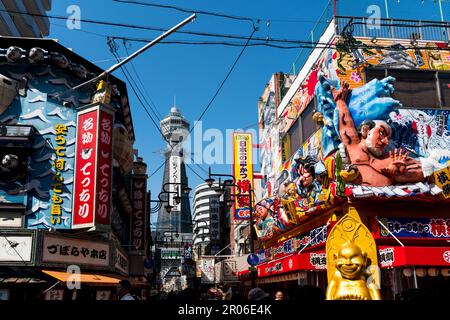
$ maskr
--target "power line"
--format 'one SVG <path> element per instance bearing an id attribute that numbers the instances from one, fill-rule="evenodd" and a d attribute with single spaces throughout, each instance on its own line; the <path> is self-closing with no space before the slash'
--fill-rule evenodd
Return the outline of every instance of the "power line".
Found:
<path id="1" fill-rule="evenodd" d="M 161 119 L 163 118 L 163 117 L 159 111 L 155 104 L 151 98 L 151 96 L 148 92 L 141 79 L 134 65 L 133 61 L 130 61 L 130 64 L 135 74 L 137 79 L 141 86 L 144 91 L 149 99 L 149 100 L 153 106 L 154 109 Z M 124 48 L 125 51 L 127 56 L 129 56 L 130 55 L 126 46 L 125 40 L 123 40 Z"/>
<path id="2" fill-rule="evenodd" d="M 144 6 L 154 7 L 174 10 L 187 13 L 194 13 L 207 15 L 225 18 L 236 20 L 249 21 L 253 22 L 257 21 L 274 22 L 284 22 L 307 23 L 314 23 L 318 21 L 312 20 L 296 20 L 276 19 L 266 18 L 250 17 L 240 16 L 223 13 L 194 9 L 184 8 L 176 6 L 170 5 L 165 5 L 146 2 L 126 0 L 114 0 L 112 1 L 127 4 L 132 4 Z"/>
<path id="3" fill-rule="evenodd" d="M 246 44 L 242 49 L 224 78 L 213 96 L 210 100 L 197 120 L 190 131 L 190 133 L 193 131 L 197 123 L 199 122 L 210 107 L 221 90 L 223 86 L 229 77 L 246 49 L 248 44 L 252 38 L 256 30 L 255 28 L 254 28 L 251 33 L 247 40 Z"/>
<path id="4" fill-rule="evenodd" d="M 105 21 L 101 21 L 89 19 L 79 19 L 80 22 L 111 26 L 156 31 L 167 31 L 167 29 L 159 27 L 151 27 L 120 23 L 116 23 Z M 200 36 L 225 38 L 234 39 L 247 40 L 247 37 L 242 35 L 237 35 L 213 33 L 188 31 L 177 30 L 176 33 L 186 34 Z M 271 38 L 261 38 L 253 37 L 253 40 L 265 42 L 269 43 L 270 42 L 285 43 L 302 44 L 313 45 L 322 44 L 319 42 L 314 42 L 302 40 Z M 67 17 L 63 16 L 49 15 L 45 15 L 41 14 L 6 10 L 0 9 L 0 12 L 7 12 L 10 14 L 21 14 L 40 17 L 46 17 L 53 19 L 67 20 Z M 381 24 L 392 27 L 402 27 L 417 28 L 417 26 L 408 25 L 408 24 L 391 23 L 387 24 Z M 423 28 L 428 27 L 436 27 L 443 28 L 443 23 L 424 23 L 419 27 Z M 164 41 L 159 43 L 165 43 Z"/>
<path id="5" fill-rule="evenodd" d="M 177 6 L 165 5 L 151 3 L 136 1 L 112 0 L 115 2 L 130 4 L 134 4 L 139 5 L 155 7 L 169 9 L 173 9 L 181 12 L 190 13 L 194 13 L 214 16 L 219 17 L 227 18 L 237 20 L 241 20 L 248 21 L 252 22 L 257 19 L 250 18 L 246 17 L 231 15 L 218 13 L 213 12 L 194 9 L 190 9 L 178 7 Z"/>
<path id="6" fill-rule="evenodd" d="M 173 151 L 173 148 L 165 137 L 162 133 L 160 127 L 158 126 L 148 110 L 145 104 L 149 105 L 151 109 L 151 107 L 143 94 L 137 86 L 137 85 L 132 78 L 128 70 L 125 66 L 121 66 L 124 75 L 129 83 L 132 90 L 138 100 L 148 116 L 149 116 L 153 124 L 154 124 L 158 131 L 169 144 L 169 145 Z M 153 173 L 149 175 L 148 179 L 155 174 L 165 165 L 169 158 L 167 158 Z M 116 48 L 110 43 L 109 43 L 112 53 L 118 61 L 120 61 L 116 52 Z M 185 165 L 192 170 L 199 178 L 203 180 L 203 178 L 192 168 L 187 164 Z M 194 163 L 196 165 L 206 173 L 206 170 L 200 167 L 198 164 Z M 142 96 L 143 100 L 141 99 L 140 95 Z"/>

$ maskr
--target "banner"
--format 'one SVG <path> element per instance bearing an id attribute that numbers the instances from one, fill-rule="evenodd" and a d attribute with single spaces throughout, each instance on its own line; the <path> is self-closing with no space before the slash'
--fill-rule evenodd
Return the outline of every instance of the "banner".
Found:
<path id="1" fill-rule="evenodd" d="M 81 228 L 89 228 L 100 224 L 109 226 L 111 206 L 111 182 L 112 170 L 111 166 L 112 156 L 112 134 L 113 114 L 101 105 L 95 105 L 79 112 L 77 118 L 76 150 L 75 163 L 75 177 L 72 226 L 74 229 Z"/>
<path id="2" fill-rule="evenodd" d="M 374 219 L 372 221 L 374 228 L 371 230 L 374 230 L 373 234 L 375 238 L 392 238 L 391 232 L 396 238 L 411 238 L 434 239 L 450 238 L 450 218 L 425 218 L 417 217 L 419 218 L 387 217 L 378 217 L 382 224 L 388 228 L 389 232 Z"/>
<path id="3" fill-rule="evenodd" d="M 296 236 L 273 246 L 269 247 L 265 249 L 261 249 L 257 254 L 261 263 L 269 261 L 274 259 L 278 259 L 284 257 L 297 251 L 307 246 L 309 248 L 314 248 L 320 245 L 325 245 L 327 238 L 327 229 L 326 225 L 322 225 L 309 231 Z"/>
<path id="4" fill-rule="evenodd" d="M 253 172 L 253 162 L 252 153 L 253 149 L 252 144 L 252 137 L 250 133 L 233 133 L 233 175 L 236 179 L 236 183 L 239 189 L 234 191 L 235 194 L 241 193 L 243 196 L 236 196 L 234 204 L 234 219 L 240 220 L 250 219 L 250 207 L 249 209 L 250 201 L 250 189 L 254 189 Z"/>
<path id="5" fill-rule="evenodd" d="M 131 237 L 132 251 L 145 251 L 146 229 L 146 212 L 147 180 L 146 176 L 138 176 L 134 175 L 132 179 L 132 192 L 131 190 L 132 207 L 133 209 L 131 217 Z"/>
<path id="6" fill-rule="evenodd" d="M 172 206 L 172 212 L 177 211 L 181 211 L 181 203 L 177 204 L 174 198 L 177 194 L 176 193 L 181 187 L 180 183 L 181 183 L 181 156 L 170 156 L 169 161 L 169 183 L 170 181 L 169 190 L 170 194 L 169 195 L 169 205 Z M 180 195 L 181 197 L 181 192 Z"/>
<path id="7" fill-rule="evenodd" d="M 214 266 L 215 259 L 213 258 L 202 258 L 199 262 L 199 268 L 201 279 L 201 283 L 206 284 L 210 284 L 214 283 L 215 269 L 215 264 Z"/>
<path id="8" fill-rule="evenodd" d="M 220 240 L 220 214 L 219 216 L 220 205 L 219 198 L 217 197 L 212 197 L 209 199 L 210 215 L 210 240 Z"/>

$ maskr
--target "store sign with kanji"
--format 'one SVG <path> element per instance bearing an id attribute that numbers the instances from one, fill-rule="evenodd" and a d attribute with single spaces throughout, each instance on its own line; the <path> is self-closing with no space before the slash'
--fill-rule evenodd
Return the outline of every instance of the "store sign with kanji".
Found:
<path id="1" fill-rule="evenodd" d="M 76 152 L 75 163 L 75 177 L 74 194 L 73 217 L 72 228 L 85 228 L 92 227 L 96 225 L 109 225 L 110 219 L 111 204 L 112 150 L 113 114 L 105 107 L 100 105 L 96 105 L 78 113 L 77 118 Z"/>
<path id="2" fill-rule="evenodd" d="M 374 237 L 392 237 L 392 235 L 399 238 L 425 238 L 429 239 L 436 238 L 434 239 L 449 238 L 450 236 L 450 218 L 442 218 L 438 217 L 434 218 L 421 218 L 385 217 L 380 217 L 379 219 L 383 225 L 387 227 L 388 230 L 378 224 L 378 223 L 374 218 L 373 223 L 376 228 L 374 233 Z"/>
<path id="3" fill-rule="evenodd" d="M 108 243 L 57 237 L 51 236 L 45 236 L 43 242 L 43 246 L 42 263 L 54 263 L 69 264 L 105 267 L 109 266 L 110 260 L 110 249 Z"/>
<path id="4" fill-rule="evenodd" d="M 447 199 L 450 198 L 450 167 L 447 167 L 443 169 L 435 172 L 434 175 L 435 182 L 438 187 L 442 190 L 442 193 L 443 197 Z"/>
<path id="5" fill-rule="evenodd" d="M 327 238 L 327 229 L 325 225 L 321 226 L 287 240 L 284 241 L 279 244 L 272 246 L 258 252 L 258 257 L 260 258 L 260 262 L 266 262 L 275 259 L 281 258 L 302 249 L 303 247 L 308 246 L 308 248 L 313 248 L 320 245 L 325 245 Z"/>
<path id="6" fill-rule="evenodd" d="M 253 179 L 253 160 L 252 153 L 253 149 L 252 142 L 252 135 L 249 133 L 233 133 L 233 148 L 234 152 L 233 161 L 233 174 L 236 180 L 236 185 L 238 186 L 233 192 L 237 194 L 241 194 L 241 196 L 236 196 L 234 206 L 234 219 L 238 220 L 249 219 L 250 217 L 250 190 L 254 188 Z"/>
<path id="7" fill-rule="evenodd" d="M 146 200 L 147 178 L 144 176 L 134 176 L 132 180 L 132 186 L 131 190 L 132 194 L 132 207 L 133 209 L 131 219 L 131 239 L 132 249 L 138 251 L 145 250 L 146 224 Z"/>

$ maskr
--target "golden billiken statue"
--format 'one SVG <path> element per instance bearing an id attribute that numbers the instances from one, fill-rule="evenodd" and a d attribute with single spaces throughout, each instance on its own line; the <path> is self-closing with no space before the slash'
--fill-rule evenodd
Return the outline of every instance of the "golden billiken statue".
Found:
<path id="1" fill-rule="evenodd" d="M 370 263 L 368 262 L 367 254 L 362 251 L 360 247 L 352 242 L 347 242 L 342 246 L 338 252 L 333 254 L 334 262 L 336 270 L 328 286 L 326 296 L 327 300 L 382 300 L 379 291 L 374 283 L 368 283 L 366 269 Z"/>

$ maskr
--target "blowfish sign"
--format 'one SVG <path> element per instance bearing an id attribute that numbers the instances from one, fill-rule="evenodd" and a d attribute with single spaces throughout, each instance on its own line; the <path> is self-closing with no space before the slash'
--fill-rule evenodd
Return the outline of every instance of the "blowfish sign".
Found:
<path id="1" fill-rule="evenodd" d="M 233 148 L 234 152 L 233 163 L 233 171 L 236 183 L 239 188 L 236 193 L 244 194 L 241 196 L 235 197 L 235 202 L 234 206 L 235 210 L 234 216 L 235 220 L 250 219 L 250 190 L 253 185 L 253 170 L 252 147 L 252 136 L 248 133 L 233 133 Z"/>
<path id="2" fill-rule="evenodd" d="M 101 105 L 97 105 L 78 112 L 77 119 L 76 153 L 73 215 L 72 228 L 88 228 L 97 225 L 109 225 L 110 220 L 111 198 L 111 180 L 112 172 L 111 168 L 112 154 L 112 143 L 113 113 Z"/>

